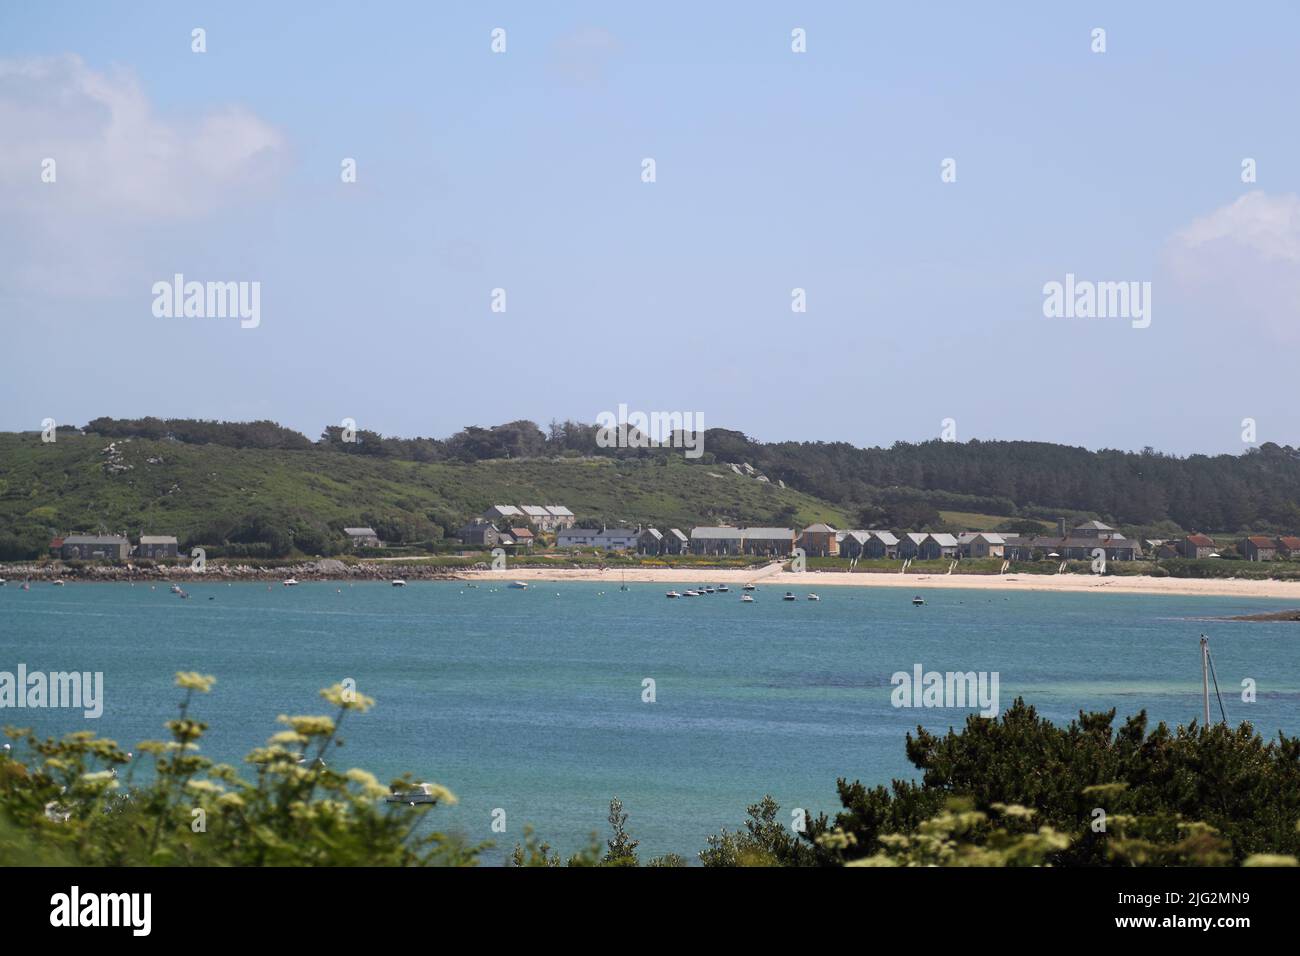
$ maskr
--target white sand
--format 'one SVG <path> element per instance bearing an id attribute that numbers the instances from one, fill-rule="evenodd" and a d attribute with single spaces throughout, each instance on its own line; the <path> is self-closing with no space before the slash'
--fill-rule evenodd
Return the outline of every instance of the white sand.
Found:
<path id="1" fill-rule="evenodd" d="M 623 570 L 515 568 L 504 571 L 477 571 L 457 573 L 458 579 L 500 582 L 582 581 L 603 582 L 615 589 L 624 579 L 630 583 L 655 583 L 665 585 L 727 584 L 733 586 L 752 581 L 764 587 L 802 592 L 837 586 L 892 587 L 915 591 L 931 588 L 986 590 L 1195 595 L 1292 599 L 1300 606 L 1300 582 L 1234 579 L 1157 578 L 1146 576 L 1096 576 L 1080 574 L 1035 575 L 941 575 L 810 571 L 802 573 L 783 572 L 779 563 L 764 567 L 736 570 L 678 568 Z"/>

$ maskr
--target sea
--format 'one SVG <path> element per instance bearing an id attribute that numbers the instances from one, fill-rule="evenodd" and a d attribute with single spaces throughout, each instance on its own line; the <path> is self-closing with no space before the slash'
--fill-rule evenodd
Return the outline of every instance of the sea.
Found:
<path id="1" fill-rule="evenodd" d="M 921 606 L 902 588 L 823 587 L 818 600 L 782 601 L 783 589 L 761 588 L 744 604 L 739 590 L 667 601 L 668 584 L 533 583 L 524 591 L 496 583 L 412 582 L 402 589 L 385 583 L 307 582 L 297 585 L 190 583 L 184 600 L 161 584 L 33 583 L 30 591 L 0 586 L 0 670 L 103 672 L 104 714 L 88 720 L 79 709 L 0 709 L 0 722 L 52 735 L 90 728 L 129 749 L 143 739 L 161 739 L 183 693 L 173 685 L 177 670 L 213 674 L 218 683 L 191 711 L 210 725 L 202 750 L 214 760 L 235 764 L 279 729 L 277 715 L 330 713 L 318 689 L 349 679 L 377 704 L 367 715 L 348 715 L 330 764 L 368 769 L 385 782 L 405 772 L 450 788 L 459 803 L 431 812 L 427 825 L 492 845 L 482 861 L 500 864 L 527 826 L 564 853 L 585 845 L 594 831 L 605 839 L 610 798 L 620 798 L 642 859 L 672 851 L 693 860 L 710 834 L 743 825 L 747 807 L 770 793 L 781 806 L 781 822 L 837 810 L 836 781 L 842 777 L 872 785 L 921 777 L 905 756 L 905 736 L 919 725 L 936 732 L 962 727 L 979 706 L 897 707 L 893 675 L 916 671 L 997 673 L 1000 709 L 1021 696 L 1054 722 L 1068 722 L 1082 711 L 1117 710 L 1117 721 L 1144 709 L 1154 722 L 1188 723 L 1202 713 L 1200 636 L 1208 635 L 1219 694 L 1212 694 L 1213 718 L 1251 722 L 1265 738 L 1300 732 L 1300 623 L 1228 622 L 1217 618 L 1287 608 L 1287 601 L 1222 597 L 927 589 Z"/>

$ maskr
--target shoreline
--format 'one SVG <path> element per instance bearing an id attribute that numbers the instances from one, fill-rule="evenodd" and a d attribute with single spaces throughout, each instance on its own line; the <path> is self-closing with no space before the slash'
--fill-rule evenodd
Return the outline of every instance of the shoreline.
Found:
<path id="1" fill-rule="evenodd" d="M 720 584 L 737 587 L 750 581 L 762 587 L 807 593 L 822 588 L 869 587 L 914 590 L 941 589 L 1016 592 L 1101 593 L 1231 597 L 1291 600 L 1300 608 L 1300 581 L 1223 578 L 1184 578 L 1131 575 L 1098 577 L 1090 574 L 1015 575 L 860 573 L 812 570 L 799 573 L 785 571 L 780 563 L 744 568 L 510 568 L 500 571 L 415 565 L 365 563 L 351 566 L 330 559 L 271 567 L 240 565 L 211 566 L 202 574 L 187 568 L 102 566 L 74 569 L 49 565 L 0 567 L 0 578 L 9 586 L 20 586 L 24 579 L 45 587 L 58 578 L 70 583 L 190 583 L 217 582 L 278 583 L 291 576 L 302 582 L 389 581 L 399 577 L 407 581 L 521 582 L 601 582 L 615 588 L 623 582 L 669 586 Z"/>
<path id="2" fill-rule="evenodd" d="M 680 569 L 607 570 L 518 568 L 504 571 L 456 571 L 453 576 L 456 580 L 502 582 L 605 582 L 616 588 L 624 579 L 629 583 L 675 585 L 716 584 L 739 585 L 750 581 L 762 587 L 805 592 L 825 587 L 887 587 L 916 590 L 935 589 L 993 590 L 1015 592 L 1102 593 L 1269 598 L 1300 602 L 1300 581 L 1255 580 L 1241 579 L 1158 578 L 1147 576 L 1097 576 L 1078 574 L 1034 575 L 938 575 L 809 571 L 799 573 L 783 571 L 779 564 L 760 568 L 742 569 L 700 569 L 698 573 Z"/>

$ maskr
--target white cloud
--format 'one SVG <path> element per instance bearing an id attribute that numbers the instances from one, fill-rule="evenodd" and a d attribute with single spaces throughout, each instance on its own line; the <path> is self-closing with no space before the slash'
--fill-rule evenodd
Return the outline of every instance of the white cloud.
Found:
<path id="1" fill-rule="evenodd" d="M 1221 330 L 1227 326 L 1246 336 L 1258 331 L 1289 341 L 1300 339 L 1300 242 L 1300 197 L 1253 192 L 1198 219 L 1174 235 L 1167 246 L 1166 257 L 1177 292 L 1189 314 L 1213 320 Z"/>
<path id="2" fill-rule="evenodd" d="M 201 215 L 271 181 L 285 158 L 285 140 L 278 130 L 240 107 L 226 107 L 199 115 L 159 116 L 134 75 L 124 70 L 96 72 L 74 54 L 56 57 L 0 60 L 0 197 L 7 205 L 48 213 L 52 208 L 89 215 L 109 213 L 134 219 L 181 218 Z M 41 162 L 48 157 L 57 162 L 57 184 L 41 183 Z"/>

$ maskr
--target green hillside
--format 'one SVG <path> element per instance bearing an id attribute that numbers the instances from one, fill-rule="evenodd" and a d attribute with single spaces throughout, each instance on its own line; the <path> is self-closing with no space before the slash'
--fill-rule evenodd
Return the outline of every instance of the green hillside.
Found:
<path id="1" fill-rule="evenodd" d="M 276 542 L 291 532 L 300 550 L 327 552 L 327 542 L 345 525 L 369 524 L 389 539 L 414 542 L 438 539 L 493 503 L 566 504 L 581 520 L 683 527 L 712 523 L 803 525 L 817 520 L 846 525 L 848 514 L 811 496 L 733 474 L 730 469 L 671 458 L 624 460 L 580 458 L 426 463 L 346 454 L 320 447 L 307 450 L 249 449 L 145 439 L 116 439 L 60 433 L 56 442 L 43 444 L 35 434 L 0 434 L 0 536 L 11 553 L 16 542 L 43 547 L 50 534 L 74 531 L 176 534 L 183 544 Z"/>

